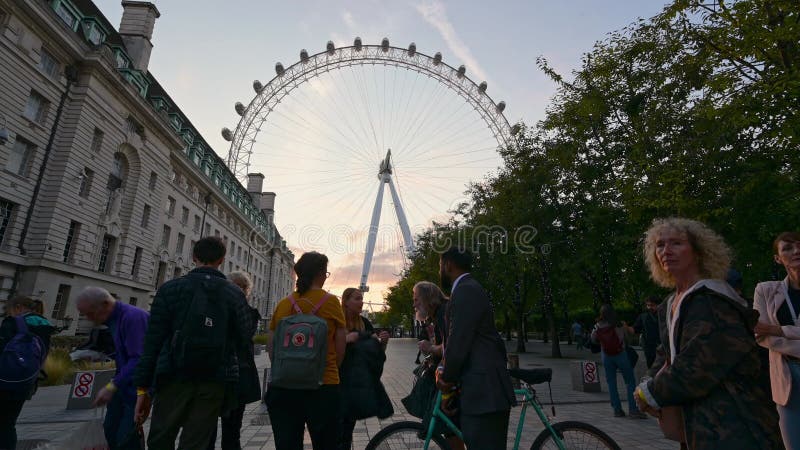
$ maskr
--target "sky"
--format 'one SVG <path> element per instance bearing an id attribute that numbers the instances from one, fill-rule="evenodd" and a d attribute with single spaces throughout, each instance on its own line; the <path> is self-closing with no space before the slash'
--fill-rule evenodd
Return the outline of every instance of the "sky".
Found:
<path id="1" fill-rule="evenodd" d="M 222 126 L 235 131 L 239 117 L 233 108 L 236 101 L 248 105 L 254 96 L 253 79 L 266 84 L 274 77 L 276 61 L 288 67 L 298 61 L 301 48 L 312 54 L 323 51 L 329 39 L 338 47 L 351 45 L 357 35 L 366 44 L 379 44 L 385 36 L 393 46 L 405 48 L 414 41 L 419 52 L 432 55 L 440 51 L 445 62 L 454 67 L 465 65 L 472 81 L 489 83 L 487 93 L 496 102 L 505 101 L 507 121 L 533 124 L 542 118 L 557 87 L 536 66 L 537 56 L 545 57 L 556 71 L 567 76 L 580 67 L 581 56 L 600 40 L 640 18 L 649 18 L 664 8 L 663 0 L 480 1 L 382 0 L 310 1 L 173 0 L 154 2 L 161 14 L 155 25 L 150 71 L 218 154 L 225 159 L 231 145 L 220 136 Z M 338 295 L 347 286 L 358 286 L 367 231 L 379 183 L 376 177 L 379 163 L 388 148 L 393 148 L 394 179 L 412 231 L 447 218 L 447 212 L 461 201 L 466 184 L 489 175 L 501 162 L 493 148 L 497 142 L 477 113 L 471 110 L 463 99 L 434 80 L 403 69 L 380 67 L 348 67 L 316 78 L 290 94 L 268 117 L 253 149 L 251 170 L 266 174 L 264 190 L 277 192 L 275 222 L 296 257 L 308 249 L 329 253 L 331 277 L 326 287 Z M 366 301 L 378 306 L 387 287 L 395 282 L 403 267 L 402 244 L 393 202 L 386 185 L 379 230 Z M 118 25 L 123 11 L 119 0 L 94 0 L 112 24 Z"/>

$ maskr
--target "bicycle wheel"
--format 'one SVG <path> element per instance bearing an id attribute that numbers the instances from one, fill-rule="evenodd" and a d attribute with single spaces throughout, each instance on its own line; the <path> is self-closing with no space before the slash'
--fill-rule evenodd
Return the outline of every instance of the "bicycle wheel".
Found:
<path id="1" fill-rule="evenodd" d="M 564 442 L 566 449 L 571 450 L 596 449 L 605 449 L 620 450 L 619 446 L 612 438 L 602 431 L 595 427 L 586 423 L 574 421 L 561 422 L 551 425 Z M 552 435 L 548 429 L 544 429 L 537 437 L 531 447 L 531 450 L 547 449 L 558 449 L 558 445 L 554 440 Z"/>
<path id="2" fill-rule="evenodd" d="M 380 430 L 368 443 L 365 450 L 393 450 L 422 449 L 424 444 L 424 438 L 426 431 L 420 422 L 403 421 L 392 424 Z M 428 449 L 451 450 L 443 436 L 439 435 L 434 435 Z"/>

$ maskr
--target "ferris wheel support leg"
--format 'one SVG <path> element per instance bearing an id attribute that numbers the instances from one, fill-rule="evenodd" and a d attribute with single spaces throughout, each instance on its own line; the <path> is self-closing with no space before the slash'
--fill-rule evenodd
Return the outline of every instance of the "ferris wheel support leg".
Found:
<path id="1" fill-rule="evenodd" d="M 405 213 L 396 189 L 393 182 L 392 178 L 390 177 L 388 182 L 393 200 L 397 217 L 399 222 L 405 245 L 407 255 L 410 255 L 414 250 L 414 245 Z"/>
<path id="2" fill-rule="evenodd" d="M 360 284 L 359 289 L 364 292 L 368 291 L 367 281 L 375 246 L 381 211 L 382 205 L 382 198 L 384 190 L 384 186 L 386 181 L 382 176 L 379 183 L 379 187 L 373 212 L 368 237 Z"/>

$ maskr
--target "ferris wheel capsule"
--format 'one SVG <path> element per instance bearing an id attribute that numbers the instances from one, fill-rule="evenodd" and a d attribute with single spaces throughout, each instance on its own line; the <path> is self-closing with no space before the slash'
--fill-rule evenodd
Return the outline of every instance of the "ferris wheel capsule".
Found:
<path id="1" fill-rule="evenodd" d="M 356 37 L 354 41 L 354 46 L 356 51 L 361 51 L 362 47 L 362 41 L 360 37 Z"/>
<path id="2" fill-rule="evenodd" d="M 334 41 L 328 41 L 328 42 L 326 46 L 327 53 L 332 56 L 335 52 L 335 44 L 332 42 Z"/>
<path id="3" fill-rule="evenodd" d="M 434 59 L 433 61 L 434 65 L 439 65 L 442 61 L 442 54 L 439 52 L 438 52 L 434 55 Z"/>
<path id="4" fill-rule="evenodd" d="M 304 63 L 308 62 L 309 57 L 308 53 L 306 49 L 302 49 L 300 52 L 300 59 L 302 63 Z"/>
<path id="5" fill-rule="evenodd" d="M 235 110 L 239 116 L 243 116 L 245 112 L 245 106 L 240 102 L 236 102 L 235 105 Z"/>
<path id="6" fill-rule="evenodd" d="M 388 52 L 390 44 L 389 41 L 389 39 L 385 37 L 385 38 L 382 39 L 381 46 L 383 52 Z"/>
<path id="7" fill-rule="evenodd" d="M 416 53 L 417 47 L 416 49 L 416 44 L 413 42 L 409 45 L 408 50 L 408 55 L 413 57 Z"/>
<path id="8" fill-rule="evenodd" d="M 496 106 L 497 112 L 502 113 L 504 110 L 506 106 L 506 104 L 504 101 L 500 101 Z"/>
<path id="9" fill-rule="evenodd" d="M 479 88 L 479 92 L 484 93 L 486 92 L 488 85 L 486 81 L 484 81 L 480 83 Z"/>
<path id="10" fill-rule="evenodd" d="M 254 91 L 258 94 L 260 94 L 263 89 L 263 87 L 262 83 L 258 80 L 254 80 L 253 83 L 253 87 Z"/>
<path id="11" fill-rule="evenodd" d="M 285 72 L 285 69 L 281 62 L 277 62 L 275 66 L 275 70 L 277 75 L 279 76 L 283 76 Z"/>
<path id="12" fill-rule="evenodd" d="M 462 65 L 458 68 L 457 73 L 458 78 L 463 78 L 465 75 L 466 71 L 466 67 L 463 65 Z"/>
<path id="13" fill-rule="evenodd" d="M 222 137 L 229 142 L 233 140 L 233 136 L 231 130 L 226 127 L 221 130 Z"/>

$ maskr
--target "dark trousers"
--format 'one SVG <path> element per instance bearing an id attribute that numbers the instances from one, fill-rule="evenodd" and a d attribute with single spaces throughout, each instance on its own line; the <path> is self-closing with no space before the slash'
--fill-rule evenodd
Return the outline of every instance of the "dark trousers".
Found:
<path id="1" fill-rule="evenodd" d="M 230 411 L 221 417 L 221 450 L 241 450 L 240 435 L 245 408 L 246 404 L 241 404 L 235 409 Z M 217 427 L 215 426 L 209 443 L 208 450 L 214 450 L 217 434 Z"/>
<path id="2" fill-rule="evenodd" d="M 507 438 L 510 410 L 504 410 L 504 411 L 475 415 L 460 413 L 460 424 L 466 446 L 470 450 L 503 450 L 507 448 Z"/>
<path id="3" fill-rule="evenodd" d="M 273 431 L 276 450 L 303 450 L 304 427 L 308 427 L 314 450 L 332 450 L 336 449 L 339 436 L 340 414 L 341 404 L 339 385 L 324 385 L 316 390 L 297 390 L 280 388 L 269 386 L 265 399 Z"/>
<path id="4" fill-rule="evenodd" d="M 118 450 L 139 450 L 139 445 L 133 440 L 128 440 L 127 446 L 122 445 L 134 431 L 134 413 L 136 397 L 126 397 L 124 393 L 120 391 L 115 393 L 107 407 L 106 415 L 103 426 L 106 439 L 111 449 Z"/>
<path id="5" fill-rule="evenodd" d="M 356 422 L 355 420 L 343 417 L 341 420 L 339 439 L 337 450 L 349 450 L 352 448 L 353 432 Z"/>
<path id="6" fill-rule="evenodd" d="M 225 390 L 224 384 L 220 382 L 202 381 L 173 381 L 158 387 L 155 394 L 151 424 L 147 445 L 150 450 L 174 450 L 175 441 L 179 431 L 181 431 L 179 445 L 180 450 L 206 450 L 211 438 L 211 434 L 216 428 L 216 422 L 222 407 Z"/>
<path id="7" fill-rule="evenodd" d="M 0 390 L 0 449 L 5 450 L 14 450 L 16 447 L 17 438 L 15 426 L 22 409 L 25 399 L 20 397 L 17 393 L 11 394 Z"/>
<path id="8" fill-rule="evenodd" d="M 647 367 L 648 370 L 652 366 L 655 360 L 657 352 L 656 347 L 644 346 L 643 349 L 645 355 Z"/>

